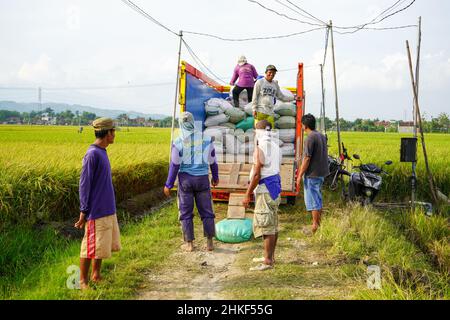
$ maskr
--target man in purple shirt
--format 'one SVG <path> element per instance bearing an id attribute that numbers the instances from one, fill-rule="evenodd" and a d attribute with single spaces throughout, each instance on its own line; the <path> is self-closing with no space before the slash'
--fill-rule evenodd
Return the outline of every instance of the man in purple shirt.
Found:
<path id="1" fill-rule="evenodd" d="M 112 253 L 121 249 L 119 228 L 116 213 L 115 195 L 112 180 L 111 168 L 106 149 L 110 144 L 114 143 L 115 135 L 115 126 L 112 119 L 108 118 L 98 118 L 93 123 L 96 140 L 88 149 L 83 159 L 79 188 L 80 208 L 80 214 L 79 219 L 75 224 L 76 228 L 85 228 L 85 232 L 81 247 L 80 258 L 80 289 L 88 289 L 88 275 L 91 263 L 93 260 L 93 270 L 91 280 L 96 283 L 101 280 L 100 272 L 102 259 L 110 258 Z"/>
<path id="2" fill-rule="evenodd" d="M 208 171 L 210 166 L 212 177 L 211 183 L 214 187 L 219 184 L 218 166 L 215 155 L 214 145 L 211 138 L 195 128 L 194 119 L 193 115 L 188 112 L 183 112 L 180 117 L 179 121 L 180 125 L 180 135 L 173 143 L 168 177 L 164 187 L 164 193 L 168 198 L 170 195 L 170 189 L 173 188 L 177 175 L 178 177 L 178 196 L 179 218 L 182 227 L 183 235 L 187 251 L 193 251 L 194 230 L 193 221 L 194 200 L 203 224 L 204 235 L 207 237 L 207 250 L 213 251 L 213 238 L 215 235 L 215 218 L 212 201 Z"/>
<path id="3" fill-rule="evenodd" d="M 242 91 L 247 90 L 248 102 L 252 102 L 253 91 L 254 83 L 258 76 L 258 74 L 254 66 L 248 63 L 245 56 L 241 56 L 238 61 L 238 63 L 235 68 L 233 74 L 230 85 L 236 85 L 234 87 L 232 92 L 233 96 L 234 106 L 239 108 L 239 96 Z M 235 84 L 238 77 L 239 79 L 238 84 Z"/>

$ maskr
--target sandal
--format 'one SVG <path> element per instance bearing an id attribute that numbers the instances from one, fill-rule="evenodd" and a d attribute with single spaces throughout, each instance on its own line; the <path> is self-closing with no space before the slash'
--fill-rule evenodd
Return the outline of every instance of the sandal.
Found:
<path id="1" fill-rule="evenodd" d="M 273 267 L 272 265 L 269 265 L 261 263 L 261 264 L 258 265 L 258 266 L 250 268 L 249 270 L 252 271 L 264 271 L 270 269 L 274 268 Z"/>

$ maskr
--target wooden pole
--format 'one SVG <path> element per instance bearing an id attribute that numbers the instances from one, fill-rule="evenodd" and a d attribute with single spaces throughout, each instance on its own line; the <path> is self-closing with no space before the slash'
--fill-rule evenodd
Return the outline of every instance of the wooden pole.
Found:
<path id="1" fill-rule="evenodd" d="M 180 69 L 179 71 L 181 58 L 182 38 L 183 34 L 181 30 L 180 29 L 179 36 L 179 49 L 178 53 L 177 70 L 176 85 L 175 92 L 175 96 L 174 103 L 172 120 L 171 135 L 171 141 L 169 151 L 169 163 L 171 159 L 171 152 L 174 136 L 175 122 L 176 112 L 178 101 L 178 93 L 180 77 Z"/>
<path id="2" fill-rule="evenodd" d="M 335 98 L 336 120 L 337 137 L 338 143 L 338 147 L 339 157 L 341 156 L 342 152 L 341 144 L 340 127 L 339 111 L 338 98 L 337 86 L 336 71 L 335 57 L 333 29 L 332 25 L 332 21 L 330 20 L 329 26 L 331 35 L 331 44 L 332 54 L 333 68 L 334 88 Z M 340 175 L 341 186 L 342 190 L 342 194 L 344 197 L 345 193 L 345 189 L 344 184 L 343 175 Z"/>
<path id="3" fill-rule="evenodd" d="M 324 135 L 325 134 L 326 136 L 325 117 L 325 94 L 324 90 L 323 71 L 323 65 L 321 64 L 320 63 L 321 81 L 322 98 L 321 109 L 321 129 Z"/>
<path id="4" fill-rule="evenodd" d="M 416 64 L 415 81 L 415 89 L 418 98 L 419 96 L 419 75 L 420 59 L 421 37 L 421 17 L 419 17 L 418 22 L 418 33 L 417 56 Z M 416 196 L 415 198 L 416 190 L 416 184 L 417 186 L 416 177 L 416 169 L 417 163 L 415 160 L 412 164 L 412 168 L 411 191 L 411 209 L 413 213 L 415 210 L 415 206 Z M 413 101 L 413 114 L 414 128 L 413 135 L 417 140 L 417 121 L 418 123 L 416 105 Z"/>
<path id="5" fill-rule="evenodd" d="M 412 64 L 411 59 L 411 55 L 408 41 L 406 41 L 406 46 L 408 58 L 410 74 L 414 99 L 416 114 L 418 121 L 420 134 L 425 163 L 431 193 L 434 203 L 438 205 L 438 199 L 436 193 L 436 189 L 434 185 L 433 178 L 431 171 L 429 167 L 428 158 L 426 148 L 425 141 L 422 124 L 420 111 L 417 94 L 416 90 L 416 86 L 414 78 Z"/>

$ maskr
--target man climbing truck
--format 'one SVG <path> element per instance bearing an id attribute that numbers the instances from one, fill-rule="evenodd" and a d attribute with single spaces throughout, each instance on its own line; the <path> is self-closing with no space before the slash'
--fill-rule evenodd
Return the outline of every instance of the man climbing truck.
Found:
<path id="1" fill-rule="evenodd" d="M 181 112 L 190 112 L 202 130 L 224 130 L 224 135 L 215 141 L 217 158 L 219 170 L 219 184 L 211 190 L 213 199 L 219 201 L 239 202 L 235 197 L 244 195 L 247 189 L 250 171 L 253 162 L 251 140 L 247 139 L 241 146 L 241 150 L 247 153 L 237 152 L 231 155 L 221 151 L 221 144 L 229 146 L 229 138 L 234 139 L 233 133 L 238 131 L 233 124 L 225 123 L 206 128 L 205 120 L 211 116 L 205 110 L 205 103 L 213 98 L 227 104 L 227 108 L 240 109 L 244 107 L 236 108 L 232 107 L 231 102 L 223 100 L 229 98 L 230 87 L 219 84 L 183 60 L 180 66 L 179 101 Z M 281 196 L 281 203 L 294 203 L 301 187 L 296 181 L 298 169 L 296 160 L 300 158 L 302 153 L 303 135 L 301 121 L 304 111 L 303 68 L 303 63 L 299 63 L 296 82 L 296 87 L 285 88 L 295 97 L 295 105 L 290 105 L 292 114 L 290 118 L 293 122 L 289 129 L 279 129 L 280 139 L 280 144 L 284 143 L 292 147 L 291 152 L 283 153 L 280 172 L 282 189 Z M 211 117 L 230 119 L 226 112 Z M 246 117 L 253 119 L 251 110 Z M 249 129 L 244 133 L 249 135 L 253 129 Z"/>

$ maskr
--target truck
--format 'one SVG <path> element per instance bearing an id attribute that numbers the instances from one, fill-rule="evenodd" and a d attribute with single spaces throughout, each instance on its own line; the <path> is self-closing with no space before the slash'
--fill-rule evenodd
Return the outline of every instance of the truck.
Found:
<path id="1" fill-rule="evenodd" d="M 229 95 L 231 87 L 227 85 L 222 85 L 212 79 L 185 61 L 181 61 L 179 68 L 179 96 L 178 100 L 181 112 L 187 111 L 193 114 L 195 121 L 205 121 L 206 117 L 205 107 L 204 103 L 211 98 L 221 98 L 226 99 Z M 296 87 L 285 87 L 290 91 L 297 96 L 296 103 L 296 108 L 295 151 L 295 156 L 283 156 L 280 173 L 282 186 L 282 203 L 294 204 L 300 192 L 300 185 L 296 183 L 302 152 L 303 140 L 303 132 L 301 123 L 301 119 L 304 114 L 305 95 L 303 83 L 303 63 L 298 63 L 298 67 L 296 83 Z M 252 156 L 235 155 L 235 157 L 226 157 L 221 154 L 217 154 L 219 170 L 219 184 L 211 190 L 214 201 L 229 201 L 230 206 L 234 195 L 244 195 L 248 185 L 250 172 L 252 165 Z"/>

